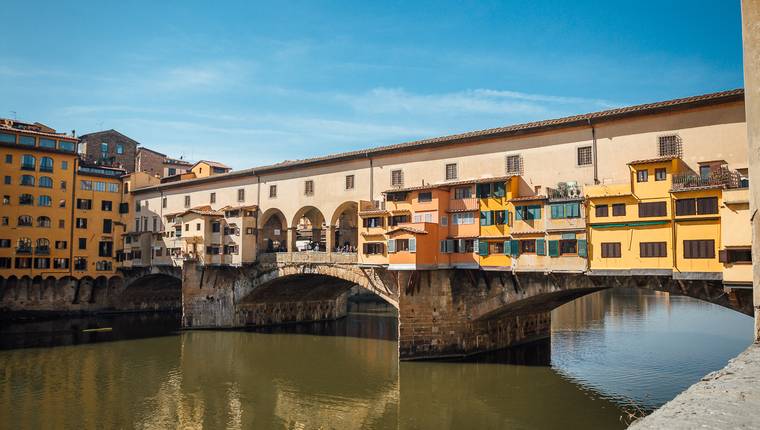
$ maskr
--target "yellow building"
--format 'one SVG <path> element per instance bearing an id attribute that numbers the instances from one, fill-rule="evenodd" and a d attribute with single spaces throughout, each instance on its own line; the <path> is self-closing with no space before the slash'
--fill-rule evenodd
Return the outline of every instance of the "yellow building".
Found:
<path id="1" fill-rule="evenodd" d="M 510 225 L 513 215 L 510 211 L 510 199 L 517 196 L 518 182 L 519 177 L 513 176 L 489 182 L 480 183 L 476 184 L 476 196 L 479 200 L 479 216 L 480 230 L 478 242 L 478 253 L 480 257 L 479 263 L 482 268 L 488 270 L 512 270 L 512 255 L 517 255 L 517 250 L 512 250 L 513 241 L 510 235 Z"/>
<path id="2" fill-rule="evenodd" d="M 123 248 L 121 238 L 126 229 L 125 222 L 129 209 L 125 201 L 122 185 L 124 170 L 80 162 L 75 179 L 76 183 L 74 191 L 72 233 L 72 246 L 73 256 L 72 265 L 74 276 L 78 278 L 89 276 L 95 278 L 99 276 L 110 276 L 116 273 L 116 251 Z"/>
<path id="3" fill-rule="evenodd" d="M 42 124 L 31 124 L 10 120 L 0 120 L 0 147 L 3 179 L 0 185 L 0 194 L 3 200 L 0 222 L 0 277 L 31 277 L 58 278 L 72 274 L 71 238 L 72 210 L 71 202 L 74 191 L 74 178 L 77 167 L 76 138 L 58 133 Z"/>

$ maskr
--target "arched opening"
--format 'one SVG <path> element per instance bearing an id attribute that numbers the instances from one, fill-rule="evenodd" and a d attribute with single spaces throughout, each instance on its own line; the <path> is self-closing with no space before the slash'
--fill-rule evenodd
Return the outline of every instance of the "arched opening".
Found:
<path id="1" fill-rule="evenodd" d="M 93 304 L 95 303 L 104 304 L 107 298 L 107 285 L 108 281 L 106 276 L 98 276 L 93 283 L 91 293 L 89 299 L 89 303 Z"/>
<path id="2" fill-rule="evenodd" d="M 260 219 L 258 251 L 266 253 L 273 252 L 287 252 L 287 227 L 286 218 L 280 210 L 275 208 L 270 208 L 263 213 Z"/>
<path id="3" fill-rule="evenodd" d="M 114 304 L 117 308 L 125 310 L 162 311 L 176 311 L 181 309 L 182 283 L 181 279 L 176 277 L 164 274 L 152 274 L 138 278 L 125 286 L 121 294 L 113 298 Z M 108 283 L 115 286 L 121 281 L 117 281 L 113 278 Z"/>
<path id="4" fill-rule="evenodd" d="M 348 201 L 340 205 L 335 211 L 330 221 L 329 236 L 331 240 L 328 244 L 334 252 L 357 252 L 358 240 L 358 203 L 354 201 Z"/>
<path id="5" fill-rule="evenodd" d="M 292 221 L 291 226 L 293 230 L 292 241 L 289 248 L 294 251 L 326 251 L 326 231 L 325 218 L 321 211 L 315 207 L 311 206 L 306 206 L 297 211 Z"/>

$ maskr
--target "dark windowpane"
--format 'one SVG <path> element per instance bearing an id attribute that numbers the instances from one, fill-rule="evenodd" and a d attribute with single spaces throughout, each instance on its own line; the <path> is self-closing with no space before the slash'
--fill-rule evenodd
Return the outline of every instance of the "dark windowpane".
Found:
<path id="1" fill-rule="evenodd" d="M 597 217 L 607 217 L 608 215 L 608 209 L 609 211 L 608 205 L 597 205 L 595 209 L 595 213 Z"/>

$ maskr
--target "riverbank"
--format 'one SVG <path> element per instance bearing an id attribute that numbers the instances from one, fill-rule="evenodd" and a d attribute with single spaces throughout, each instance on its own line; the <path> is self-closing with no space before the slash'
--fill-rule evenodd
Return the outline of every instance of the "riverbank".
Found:
<path id="1" fill-rule="evenodd" d="M 756 429 L 760 424 L 760 355 L 760 344 L 755 343 L 735 358 L 729 361 L 728 365 L 722 369 L 711 373 L 650 415 L 636 422 L 629 428 L 636 430 L 659 429 L 691 429 L 695 428 L 712 429 Z"/>

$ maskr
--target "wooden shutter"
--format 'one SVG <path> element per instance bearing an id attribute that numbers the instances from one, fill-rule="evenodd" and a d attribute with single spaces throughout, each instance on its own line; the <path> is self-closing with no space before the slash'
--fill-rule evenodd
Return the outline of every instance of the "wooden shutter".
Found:
<path id="1" fill-rule="evenodd" d="M 505 240 L 503 243 L 503 253 L 506 255 L 511 255 L 512 253 L 511 245 L 511 241 L 509 240 Z"/>
<path id="2" fill-rule="evenodd" d="M 504 210 L 504 224 L 507 225 L 511 225 L 510 220 L 510 213 L 508 210 Z"/>
<path id="3" fill-rule="evenodd" d="M 626 214 L 626 205 L 624 204 L 613 204 L 612 207 L 612 215 L 615 216 L 625 216 Z"/>
<path id="4" fill-rule="evenodd" d="M 391 239 L 387 240 L 387 248 L 389 253 L 395 253 L 396 251 L 396 246 L 395 239 Z"/>
<path id="5" fill-rule="evenodd" d="M 726 263 L 728 263 L 728 251 L 726 250 L 720 250 L 719 253 L 719 262 Z"/>
<path id="6" fill-rule="evenodd" d="M 465 253 L 465 240 L 463 239 L 459 239 L 457 240 L 458 244 L 458 252 L 461 253 Z"/>
<path id="7" fill-rule="evenodd" d="M 415 253 L 416 251 L 416 238 L 410 238 L 408 244 L 409 242 L 409 252 L 411 253 Z"/>
<path id="8" fill-rule="evenodd" d="M 484 241 L 479 241 L 478 246 L 478 252 L 480 256 L 488 256 L 488 242 Z"/>
<path id="9" fill-rule="evenodd" d="M 519 242 L 520 241 L 512 239 L 514 240 L 511 240 L 511 254 L 514 258 L 515 257 L 519 256 L 519 250 L 520 252 L 519 246 Z"/>
<path id="10" fill-rule="evenodd" d="M 552 257 L 558 257 L 559 255 L 559 241 L 557 240 L 550 240 L 548 241 L 549 249 L 549 256 Z"/>
<path id="11" fill-rule="evenodd" d="M 546 248 L 545 239 L 537 239 L 536 242 L 536 254 L 542 256 L 546 255 Z"/>
<path id="12" fill-rule="evenodd" d="M 584 239 L 577 240 L 578 249 L 577 247 L 578 256 L 585 258 L 587 257 L 587 241 Z"/>
<path id="13" fill-rule="evenodd" d="M 705 198 L 696 198 L 696 208 L 697 214 L 701 215 L 706 214 L 718 214 L 718 201 L 717 197 L 707 197 Z"/>
<path id="14" fill-rule="evenodd" d="M 608 205 L 597 205 L 595 208 L 595 216 L 598 217 L 607 217 L 609 213 Z"/>
<path id="15" fill-rule="evenodd" d="M 454 244 L 454 240 L 452 239 L 447 239 L 446 242 L 446 247 L 447 253 L 451 253 L 453 252 Z"/>

